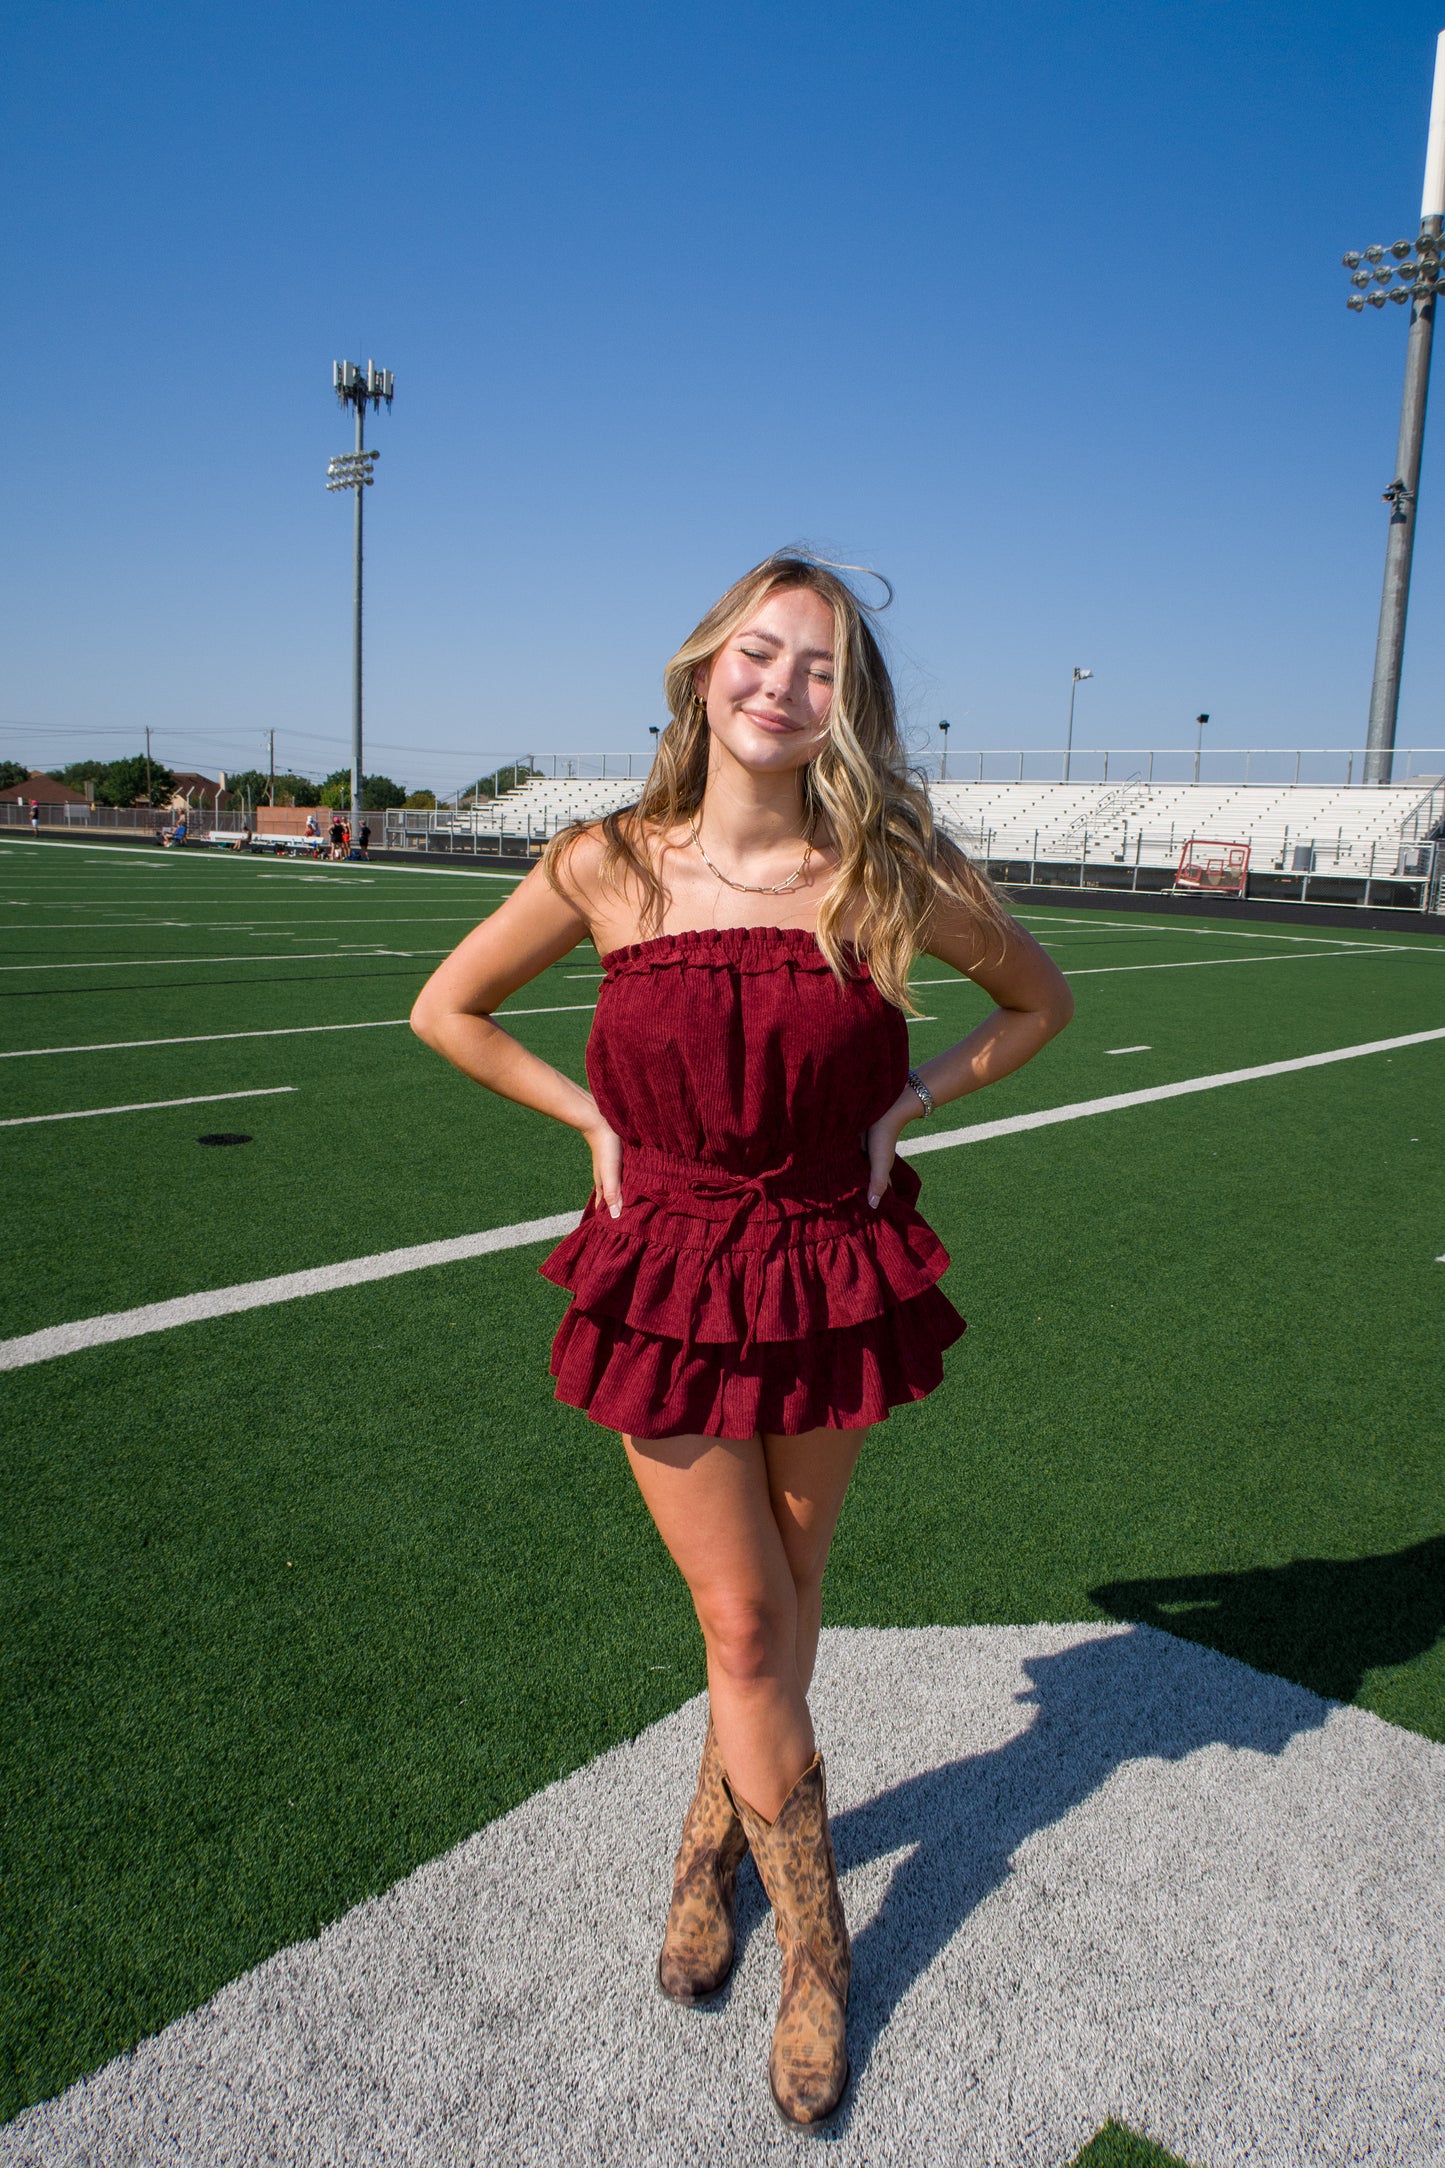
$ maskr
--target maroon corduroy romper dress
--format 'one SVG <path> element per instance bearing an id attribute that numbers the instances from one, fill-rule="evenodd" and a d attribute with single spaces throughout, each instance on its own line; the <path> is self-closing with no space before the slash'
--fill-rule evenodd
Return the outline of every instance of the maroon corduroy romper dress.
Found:
<path id="1" fill-rule="evenodd" d="M 964 1322 L 936 1284 L 950 1259 L 915 1207 L 919 1176 L 900 1159 L 876 1211 L 868 1205 L 864 1131 L 898 1099 L 909 1065 L 905 1017 L 879 993 L 861 959 L 841 987 L 808 929 L 759 927 L 669 933 L 609 952 L 586 1059 L 590 1084 L 601 1111 L 623 1142 L 621 1216 L 589 1203 L 580 1224 L 542 1264 L 543 1275 L 574 1294 L 551 1354 L 557 1396 L 611 1429 L 649 1440 L 690 1433 L 732 1438 L 871 1425 L 893 1405 L 924 1397 L 942 1381 L 942 1351 L 964 1331 Z"/>

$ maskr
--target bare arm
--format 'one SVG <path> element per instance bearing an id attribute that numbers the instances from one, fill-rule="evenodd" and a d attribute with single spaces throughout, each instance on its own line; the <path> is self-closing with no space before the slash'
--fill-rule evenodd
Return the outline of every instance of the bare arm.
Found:
<path id="1" fill-rule="evenodd" d="M 974 979 L 995 1001 L 995 1009 L 964 1039 L 920 1065 L 917 1072 L 939 1107 L 1000 1080 L 1032 1059 L 1071 1019 L 1075 1003 L 1063 974 L 1034 939 L 1011 919 L 1001 954 L 996 945 L 980 957 L 980 934 L 960 909 L 941 912 L 926 951 Z M 902 1128 L 924 1116 L 923 1105 L 908 1085 L 893 1106 L 869 1131 L 870 1202 L 876 1202 L 886 1182 Z"/>
<path id="2" fill-rule="evenodd" d="M 620 1147 L 589 1091 L 524 1047 L 494 1020 L 493 1011 L 588 936 L 589 924 L 579 897 L 559 895 L 538 867 L 446 958 L 423 987 L 410 1014 L 413 1031 L 462 1072 L 503 1097 L 547 1115 L 582 1134 L 592 1150 L 595 1192 L 615 1213 L 620 1207 Z"/>

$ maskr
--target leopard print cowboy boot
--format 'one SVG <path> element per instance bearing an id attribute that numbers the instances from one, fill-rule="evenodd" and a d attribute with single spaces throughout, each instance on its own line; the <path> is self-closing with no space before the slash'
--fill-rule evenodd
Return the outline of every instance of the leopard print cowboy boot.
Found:
<path id="1" fill-rule="evenodd" d="M 730 1794 L 712 1722 L 709 1718 L 696 1791 L 687 1815 L 674 1869 L 674 1886 L 657 1973 L 658 1987 L 667 1998 L 685 2005 L 699 2004 L 719 1992 L 732 1970 L 735 1946 L 734 1920 L 737 1873 L 747 1842 Z"/>
<path id="2" fill-rule="evenodd" d="M 769 2081 L 773 2099 L 785 2123 L 808 2130 L 822 2123 L 838 2107 L 849 2077 L 845 2030 L 851 1956 L 826 1808 L 824 1769 L 821 1756 L 815 1755 L 770 1824 L 733 1794 L 749 1846 L 775 1915 L 775 1928 L 783 1962 L 782 1992 L 769 2063 Z"/>

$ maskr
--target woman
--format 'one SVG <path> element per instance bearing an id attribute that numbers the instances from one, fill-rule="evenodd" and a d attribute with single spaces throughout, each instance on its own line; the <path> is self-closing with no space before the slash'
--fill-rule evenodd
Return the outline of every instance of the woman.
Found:
<path id="1" fill-rule="evenodd" d="M 749 1847 L 774 1910 L 784 1978 L 768 2073 L 776 2107 L 792 2126 L 816 2126 L 843 2096 L 849 1953 L 807 1696 L 820 1629 L 822 1576 L 844 1493 L 871 1423 L 934 1388 L 963 1323 L 936 1284 L 949 1258 L 914 1208 L 919 1179 L 894 1153 L 903 1128 L 1019 1067 L 1068 1021 L 1072 1002 L 1060 973 L 932 822 L 925 792 L 907 770 L 889 677 L 865 608 L 834 568 L 782 554 L 748 572 L 710 611 L 666 671 L 671 719 L 638 805 L 555 837 L 542 864 L 440 967 L 415 1004 L 414 1029 L 479 1083 L 578 1130 L 592 1150 L 593 1196 L 580 1224 L 541 1269 L 574 1294 L 552 1351 L 557 1395 L 619 1432 L 644 1500 L 691 1593 L 706 1646 L 710 1715 L 697 1790 L 685 1822 L 657 1977 L 663 1993 L 686 2005 L 716 1994 L 732 1967 L 735 1874 Z M 491 1012 L 587 936 L 605 966 L 583 1089 L 506 1035 Z M 998 1006 L 952 1049 L 909 1070 L 908 971 L 920 950 L 973 977 Z"/>

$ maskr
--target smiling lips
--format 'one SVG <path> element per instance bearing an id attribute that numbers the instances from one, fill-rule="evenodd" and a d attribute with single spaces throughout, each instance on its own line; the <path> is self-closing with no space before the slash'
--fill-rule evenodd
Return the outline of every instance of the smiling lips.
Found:
<path id="1" fill-rule="evenodd" d="M 806 726 L 799 724 L 794 724 L 785 716 L 769 713 L 762 713 L 744 708 L 741 712 L 757 726 L 776 734 L 791 734 Z"/>

